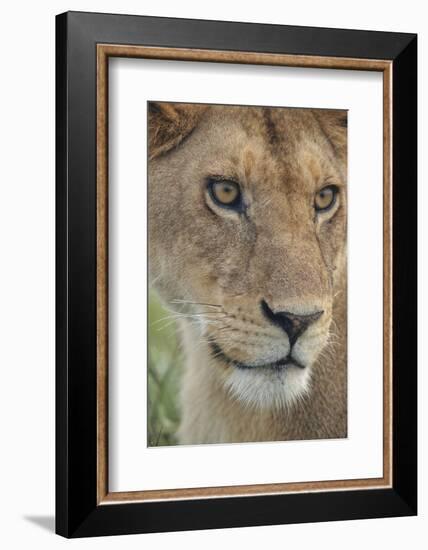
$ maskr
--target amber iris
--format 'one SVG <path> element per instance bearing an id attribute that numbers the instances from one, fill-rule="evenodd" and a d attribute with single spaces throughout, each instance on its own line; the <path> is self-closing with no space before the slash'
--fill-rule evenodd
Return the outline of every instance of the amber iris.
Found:
<path id="1" fill-rule="evenodd" d="M 338 191 L 337 187 L 333 185 L 329 185 L 321 189 L 315 196 L 315 209 L 318 211 L 326 211 L 332 208 L 336 201 Z"/>
<path id="2" fill-rule="evenodd" d="M 240 209 L 242 201 L 241 198 L 241 193 L 239 185 L 235 182 L 230 180 L 210 180 L 208 184 L 208 189 L 212 199 L 218 206 L 235 209 Z"/>

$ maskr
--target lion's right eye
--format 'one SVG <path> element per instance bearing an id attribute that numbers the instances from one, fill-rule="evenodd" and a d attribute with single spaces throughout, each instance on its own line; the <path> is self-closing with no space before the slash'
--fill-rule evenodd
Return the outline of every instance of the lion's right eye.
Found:
<path id="1" fill-rule="evenodd" d="M 338 190 L 337 186 L 333 185 L 328 185 L 317 192 L 315 196 L 314 203 L 315 208 L 317 212 L 321 212 L 329 210 L 333 207 L 336 201 Z"/>
<path id="2" fill-rule="evenodd" d="M 232 209 L 237 211 L 241 211 L 243 206 L 242 196 L 239 184 L 234 181 L 225 179 L 219 179 L 209 178 L 207 187 L 209 194 L 215 204 L 223 208 Z"/>

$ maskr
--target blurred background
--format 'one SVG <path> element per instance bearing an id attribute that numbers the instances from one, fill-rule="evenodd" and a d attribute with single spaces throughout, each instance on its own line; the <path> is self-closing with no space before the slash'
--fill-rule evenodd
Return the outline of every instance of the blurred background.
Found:
<path id="1" fill-rule="evenodd" d="M 148 446 L 165 446 L 178 444 L 175 435 L 180 419 L 178 403 L 179 380 L 182 368 L 183 359 L 177 335 L 176 325 L 173 314 L 164 308 L 154 291 L 150 291 L 149 295 L 148 316 L 148 424 Z"/>

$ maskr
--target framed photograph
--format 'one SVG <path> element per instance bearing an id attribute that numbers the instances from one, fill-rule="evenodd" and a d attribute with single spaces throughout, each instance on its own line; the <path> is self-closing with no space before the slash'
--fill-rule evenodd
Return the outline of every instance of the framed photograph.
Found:
<path id="1" fill-rule="evenodd" d="M 74 537 L 415 515 L 417 511 L 416 262 L 417 36 L 410 34 L 69 12 L 56 17 L 57 338 L 56 403 L 56 530 L 61 536 Z"/>

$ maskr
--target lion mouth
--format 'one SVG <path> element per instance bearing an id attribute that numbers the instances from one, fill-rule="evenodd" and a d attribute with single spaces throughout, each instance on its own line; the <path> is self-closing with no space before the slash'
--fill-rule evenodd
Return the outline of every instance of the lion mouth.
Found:
<path id="1" fill-rule="evenodd" d="M 219 358 L 229 365 L 233 366 L 239 369 L 263 369 L 282 370 L 293 366 L 302 369 L 306 367 L 289 353 L 288 355 L 274 362 L 270 362 L 263 364 L 253 365 L 249 365 L 236 360 L 228 356 L 216 342 L 210 341 L 210 346 L 213 357 Z"/>

